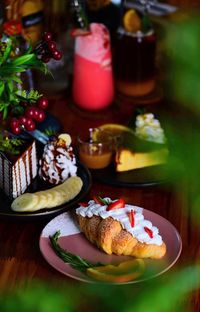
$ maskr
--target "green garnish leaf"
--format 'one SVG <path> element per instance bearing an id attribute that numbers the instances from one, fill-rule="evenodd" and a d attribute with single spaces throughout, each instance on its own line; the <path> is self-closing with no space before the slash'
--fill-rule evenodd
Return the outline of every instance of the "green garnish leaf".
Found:
<path id="1" fill-rule="evenodd" d="M 92 263 L 87 260 L 82 258 L 82 257 L 75 255 L 63 249 L 57 242 L 60 235 L 60 231 L 57 231 L 53 236 L 49 236 L 50 241 L 53 249 L 56 253 L 58 257 L 62 259 L 64 262 L 68 264 L 73 268 L 83 273 L 85 273 L 88 268 L 90 268 L 98 266 L 102 266 L 105 264 L 99 263 Z"/>
<path id="2" fill-rule="evenodd" d="M 111 204 L 110 203 L 110 201 L 102 198 L 103 197 L 97 196 L 101 202 L 105 205 Z"/>
<path id="3" fill-rule="evenodd" d="M 11 137 L 11 138 L 8 137 L 2 134 L 0 134 L 0 151 L 12 154 L 13 155 L 18 155 L 20 152 L 20 147 L 24 144 L 24 140 L 23 140 L 16 138 Z"/>

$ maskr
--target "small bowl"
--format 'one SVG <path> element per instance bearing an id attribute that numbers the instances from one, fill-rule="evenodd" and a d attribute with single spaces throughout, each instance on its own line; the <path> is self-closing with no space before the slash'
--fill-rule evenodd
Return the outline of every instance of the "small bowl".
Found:
<path id="1" fill-rule="evenodd" d="M 78 136 L 78 149 L 79 159 L 81 163 L 85 164 L 88 168 L 93 169 L 101 169 L 106 167 L 112 162 L 113 156 L 113 146 L 112 141 L 105 137 L 106 138 L 101 138 L 101 141 L 94 141 L 93 138 L 93 134 L 96 129 L 90 128 L 87 133 Z"/>

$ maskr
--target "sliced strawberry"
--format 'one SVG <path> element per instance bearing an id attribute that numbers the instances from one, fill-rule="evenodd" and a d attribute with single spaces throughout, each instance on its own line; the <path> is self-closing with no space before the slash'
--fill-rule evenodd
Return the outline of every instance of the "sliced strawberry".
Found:
<path id="1" fill-rule="evenodd" d="M 80 202 L 79 205 L 83 207 L 88 207 L 88 203 L 82 202 Z"/>
<path id="2" fill-rule="evenodd" d="M 129 215 L 129 217 L 131 225 L 131 227 L 134 227 L 135 224 L 134 211 L 132 208 Z"/>
<path id="3" fill-rule="evenodd" d="M 108 205 L 106 210 L 109 211 L 114 209 L 123 208 L 125 207 L 125 200 L 122 198 L 119 199 L 113 202 Z"/>
<path id="4" fill-rule="evenodd" d="M 145 232 L 146 231 L 150 238 L 153 238 L 153 231 L 147 227 L 144 227 Z"/>
<path id="5" fill-rule="evenodd" d="M 95 203 L 102 205 L 106 205 L 105 204 L 99 196 L 93 196 L 93 201 L 94 199 Z"/>

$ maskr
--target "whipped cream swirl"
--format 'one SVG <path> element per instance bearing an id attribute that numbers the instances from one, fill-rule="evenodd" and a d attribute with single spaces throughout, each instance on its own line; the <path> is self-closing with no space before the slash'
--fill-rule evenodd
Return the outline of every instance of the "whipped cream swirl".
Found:
<path id="1" fill-rule="evenodd" d="M 45 145 L 42 158 L 40 161 L 40 166 L 39 173 L 42 178 L 46 181 L 52 184 L 58 184 L 63 182 L 71 176 L 76 176 L 77 171 L 76 158 L 73 152 L 73 148 L 69 145 L 60 140 L 54 140 Z"/>
<path id="2" fill-rule="evenodd" d="M 80 206 L 80 207 L 76 209 L 76 214 L 80 215 L 83 217 L 87 217 L 91 218 L 93 216 L 99 216 L 104 219 L 110 217 L 120 222 L 123 229 L 127 230 L 130 234 L 134 236 L 139 242 L 149 244 L 162 245 L 163 241 L 161 235 L 159 235 L 159 231 L 157 227 L 153 226 L 153 224 L 148 220 L 144 219 L 143 208 L 136 206 L 131 205 L 127 203 L 124 208 L 120 208 L 107 211 L 108 205 L 103 205 L 97 204 L 94 200 L 90 200 L 87 207 Z M 134 212 L 134 225 L 132 228 L 129 216 L 132 209 Z M 146 230 L 144 229 L 148 228 L 152 232 L 152 236 L 151 238 Z M 103 200 L 110 203 L 114 201 L 107 197 Z"/>
<path id="3" fill-rule="evenodd" d="M 135 135 L 141 139 L 149 141 L 163 144 L 166 143 L 166 139 L 164 131 L 162 128 L 160 123 L 159 120 L 154 117 L 154 114 L 150 113 L 145 113 L 147 114 L 141 114 L 137 116 L 136 121 Z"/>

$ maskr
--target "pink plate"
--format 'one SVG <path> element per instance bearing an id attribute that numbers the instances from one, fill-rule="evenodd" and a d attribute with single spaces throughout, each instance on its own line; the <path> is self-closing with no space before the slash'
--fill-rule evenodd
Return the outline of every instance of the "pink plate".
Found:
<path id="1" fill-rule="evenodd" d="M 76 223 L 74 214 L 71 212 L 66 212 L 59 215 L 53 219 L 46 225 L 41 234 L 39 243 L 41 252 L 48 263 L 58 271 L 70 277 L 80 281 L 93 283 L 97 282 L 91 279 L 86 275 L 72 268 L 61 260 L 52 249 L 49 238 L 49 235 L 53 235 L 56 231 L 60 230 L 61 234 L 59 239 L 59 243 L 61 247 L 72 253 L 80 256 L 94 263 L 98 262 L 107 263 L 116 263 L 124 261 L 132 257 L 111 255 L 107 255 L 89 242 L 80 231 Z M 162 274 L 171 268 L 175 263 L 179 257 L 182 249 L 182 242 L 179 234 L 174 226 L 167 220 L 154 212 L 144 209 L 143 211 L 145 219 L 150 220 L 159 230 L 167 247 L 166 255 L 160 260 L 145 259 L 145 267 L 148 272 L 148 275 L 144 274 L 144 278 L 141 277 L 125 283 L 123 284 L 135 283 L 150 279 Z"/>

